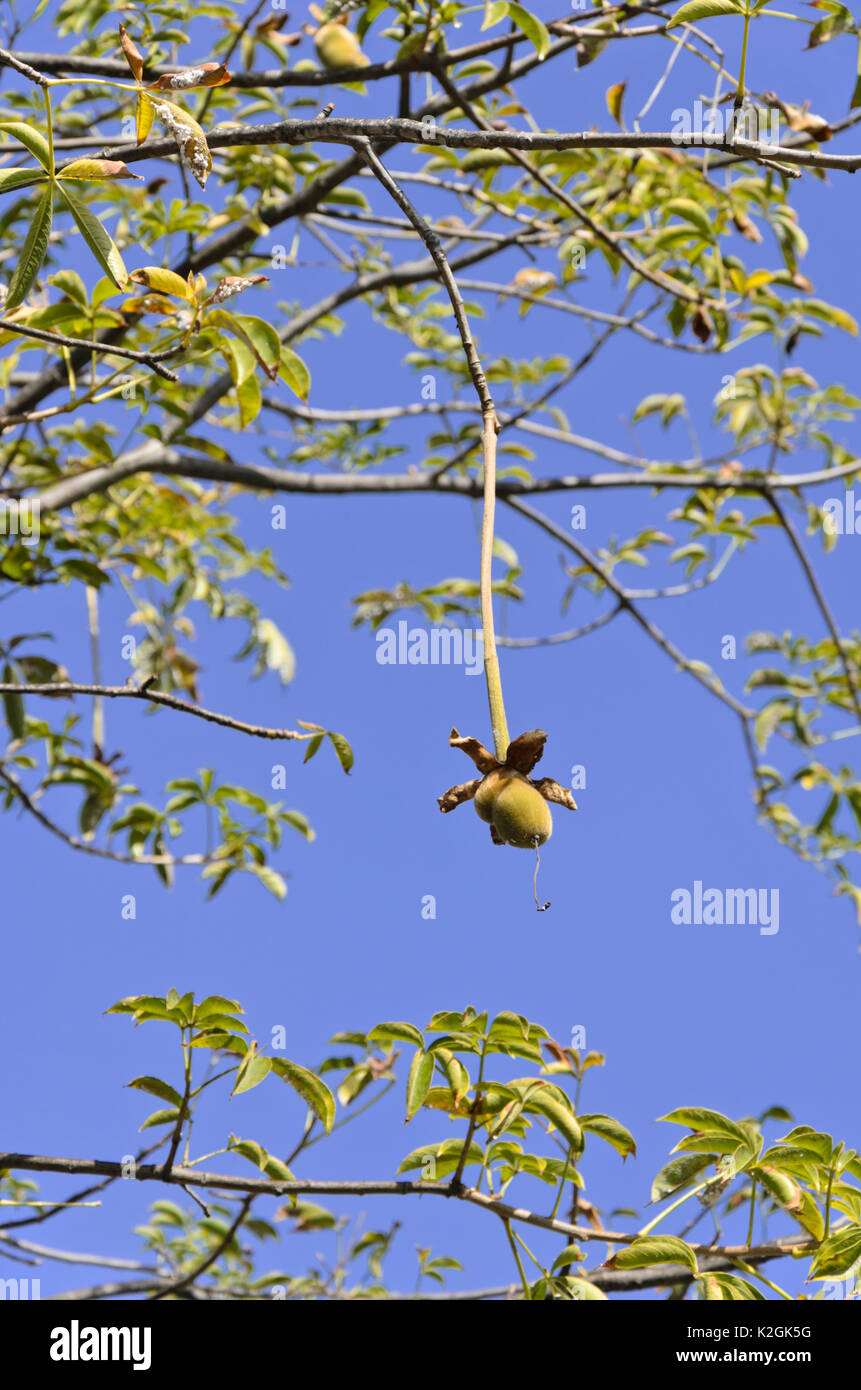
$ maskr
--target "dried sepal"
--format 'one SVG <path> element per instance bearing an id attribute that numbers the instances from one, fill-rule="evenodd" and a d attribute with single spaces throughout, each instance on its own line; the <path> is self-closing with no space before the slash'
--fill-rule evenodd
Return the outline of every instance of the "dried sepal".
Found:
<path id="1" fill-rule="evenodd" d="M 482 779 L 475 779 L 469 782 L 457 785 L 449 789 L 442 797 L 438 798 L 438 802 L 441 812 L 446 813 L 454 809 L 465 801 L 473 798 L 480 784 Z"/>
<path id="2" fill-rule="evenodd" d="M 533 785 L 546 801 L 561 805 L 569 809 L 578 809 L 571 791 L 551 778 L 543 778 L 537 781 L 533 781 Z"/>
<path id="3" fill-rule="evenodd" d="M 230 82 L 231 74 L 223 64 L 215 62 L 204 62 L 176 73 L 162 75 L 153 83 L 148 85 L 148 90 L 167 91 L 181 91 L 204 87 L 215 87 Z"/>
<path id="4" fill-rule="evenodd" d="M 204 189 L 212 164 L 212 159 L 203 130 L 195 120 L 181 108 L 169 102 L 163 100 L 154 103 L 155 116 L 166 128 L 176 141 L 179 151 L 181 163 L 192 175 L 201 188 Z"/>
<path id="5" fill-rule="evenodd" d="M 481 773 L 487 773 L 498 767 L 499 763 L 495 756 L 476 739 L 460 736 L 456 728 L 452 728 L 449 738 L 450 746 L 459 748 L 469 756 Z"/>
<path id="6" fill-rule="evenodd" d="M 533 730 L 522 734 L 509 744 L 505 760 L 506 765 L 514 768 L 527 776 L 542 757 L 547 736 L 543 730 Z"/>
<path id="7" fill-rule="evenodd" d="M 488 823 L 493 844 L 508 844 L 523 848 L 543 843 L 552 834 L 552 819 L 534 798 L 536 792 L 543 801 L 574 810 L 577 806 L 571 792 L 552 778 L 533 780 L 528 774 L 542 756 L 547 736 L 543 730 L 526 731 L 509 744 L 505 760 L 501 763 L 478 739 L 461 736 L 453 727 L 448 744 L 467 753 L 483 776 L 470 782 L 451 787 L 438 801 L 441 812 L 449 812 L 467 800 L 473 800 L 479 818 Z M 529 839 L 524 838 L 522 826 L 525 817 L 534 828 Z"/>
<path id="8" fill-rule="evenodd" d="M 136 82 L 141 82 L 144 64 L 144 58 L 128 35 L 124 25 L 120 22 L 119 31 L 121 48 L 134 78 Z"/>

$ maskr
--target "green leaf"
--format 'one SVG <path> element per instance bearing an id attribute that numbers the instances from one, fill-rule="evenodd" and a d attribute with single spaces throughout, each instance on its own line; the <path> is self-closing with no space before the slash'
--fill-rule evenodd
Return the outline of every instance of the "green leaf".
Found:
<path id="1" fill-rule="evenodd" d="M 3 697 L 3 702 L 6 719 L 13 739 L 22 739 L 26 733 L 25 708 L 22 696 L 15 692 L 4 692 Z M 4 684 L 16 684 L 15 674 L 11 666 L 7 662 L 3 669 L 3 675 L 2 679 Z"/>
<path id="2" fill-rule="evenodd" d="M 219 995 L 212 995 L 205 997 L 195 1008 L 195 1022 L 199 1023 L 211 1016 L 238 1013 L 242 1013 L 243 1011 L 239 1002 Z"/>
<path id="3" fill-rule="evenodd" d="M 286 1059 L 272 1058 L 272 1069 L 288 1084 L 293 1087 L 323 1124 L 327 1132 L 331 1131 L 335 1115 L 335 1100 L 328 1088 L 315 1074 Z"/>
<path id="4" fill-rule="evenodd" d="M 533 44 L 540 58 L 544 60 L 550 48 L 550 35 L 546 27 L 539 18 L 517 3 L 507 3 L 508 16 L 521 30 Z"/>
<path id="5" fill-rule="evenodd" d="M 280 351 L 280 361 L 279 374 L 281 378 L 301 400 L 307 401 L 310 390 L 311 382 L 310 372 L 303 360 L 290 348 L 282 344 Z"/>
<path id="6" fill-rule="evenodd" d="M 579 1247 L 573 1244 L 568 1244 L 555 1259 L 551 1268 L 552 1273 L 566 1265 L 573 1264 L 577 1264 L 583 1261 L 584 1257 Z"/>
<path id="7" fill-rule="evenodd" d="M 406 1120 L 410 1121 L 420 1108 L 429 1089 L 434 1070 L 435 1062 L 434 1054 L 419 1050 L 414 1053 L 408 1076 L 406 1092 Z"/>
<path id="8" fill-rule="evenodd" d="M 618 1151 L 624 1159 L 630 1155 L 636 1155 L 636 1144 L 630 1132 L 616 1120 L 609 1116 L 601 1114 L 578 1116 L 580 1126 L 584 1131 L 597 1134 Z"/>
<path id="9" fill-rule="evenodd" d="M 50 149 L 47 139 L 37 130 L 23 122 L 15 121 L 2 121 L 0 125 L 0 130 L 8 132 L 15 139 L 25 146 L 30 153 L 42 166 L 45 172 L 52 173 L 52 167 Z"/>
<path id="10" fill-rule="evenodd" d="M 324 734 L 317 734 L 309 740 L 303 760 L 303 763 L 307 763 L 318 751 L 323 742 Z"/>
<path id="11" fill-rule="evenodd" d="M 178 1107 L 183 1103 L 180 1095 L 172 1086 L 158 1078 L 149 1076 L 144 1076 L 135 1079 L 128 1083 L 129 1088 L 140 1090 L 152 1095 L 160 1099 L 165 1100 Z"/>
<path id="12" fill-rule="evenodd" d="M 691 1184 L 702 1171 L 717 1159 L 717 1155 L 712 1153 L 702 1154 L 696 1153 L 692 1154 L 688 1153 L 673 1158 L 660 1170 L 653 1182 L 650 1195 L 651 1202 L 659 1202 L 680 1189 Z"/>
<path id="13" fill-rule="evenodd" d="M 523 1107 L 528 1111 L 539 1113 L 551 1121 L 575 1152 L 579 1153 L 583 1147 L 582 1131 L 576 1118 L 564 1105 L 551 1096 L 541 1091 L 529 1095 Z"/>
<path id="14" fill-rule="evenodd" d="M 702 19 L 725 15 L 732 15 L 741 16 L 743 12 L 742 8 L 731 0 L 690 0 L 676 11 L 672 19 L 667 25 L 667 29 L 683 24 L 694 23 Z"/>
<path id="15" fill-rule="evenodd" d="M 281 342 L 276 330 L 262 319 L 253 316 L 233 314 L 223 309 L 213 309 L 207 315 L 206 322 L 233 334 L 250 349 L 258 363 L 270 380 L 275 380 L 279 373 L 281 361 Z"/>
<path id="16" fill-rule="evenodd" d="M 685 1265 L 695 1276 L 698 1271 L 696 1257 L 690 1246 L 678 1237 L 666 1236 L 639 1237 L 629 1246 L 615 1254 L 608 1262 L 610 1266 L 620 1269 L 634 1269 L 667 1263 Z"/>
<path id="17" fill-rule="evenodd" d="M 231 1094 L 235 1096 L 252 1089 L 263 1081 L 272 1069 L 273 1065 L 273 1059 L 250 1051 L 240 1064 L 233 1090 Z"/>
<path id="18" fill-rule="evenodd" d="M 664 205 L 664 210 L 667 215 L 673 215 L 681 218 L 695 227 L 706 240 L 711 241 L 714 235 L 714 227 L 707 210 L 699 203 L 691 199 L 683 198 L 675 198 L 667 201 Z"/>
<path id="19" fill-rule="evenodd" d="M 82 236 L 101 268 L 113 281 L 119 289 L 123 289 L 127 283 L 128 275 L 121 256 L 110 235 L 99 220 L 79 197 L 63 185 L 59 185 L 61 194 L 68 206 Z"/>
<path id="20" fill-rule="evenodd" d="M 423 1035 L 420 1029 L 411 1024 L 403 1022 L 386 1022 L 375 1026 L 367 1035 L 368 1042 L 379 1043 L 385 1046 L 392 1041 L 400 1041 L 409 1043 L 419 1049 L 423 1049 L 424 1043 Z"/>
<path id="21" fill-rule="evenodd" d="M 697 1277 L 705 1301 L 764 1301 L 764 1295 L 760 1290 L 746 1280 L 734 1275 L 722 1272 Z"/>
<path id="22" fill-rule="evenodd" d="M 341 765 L 345 773 L 349 773 L 354 764 L 354 755 L 351 747 L 347 740 L 340 734 L 327 730 L 327 736 L 331 742 Z"/>
<path id="23" fill-rule="evenodd" d="M 426 1144 L 407 1155 L 402 1161 L 397 1169 L 398 1173 L 424 1168 L 429 1160 L 433 1160 L 435 1171 L 435 1180 L 440 1180 L 456 1171 L 463 1148 L 463 1139 L 453 1139 L 434 1144 Z M 464 1166 L 483 1163 L 484 1153 L 482 1148 L 475 1140 L 471 1141 Z"/>
<path id="24" fill-rule="evenodd" d="M 162 1110 L 154 1112 L 148 1117 L 140 1127 L 140 1131 L 165 1124 L 175 1124 L 179 1118 L 180 1113 L 178 1108 L 171 1108 L 173 1109 Z"/>
<path id="25" fill-rule="evenodd" d="M 18 170 L 0 170 L 0 193 L 12 190 L 18 187 L 39 184 L 45 182 L 45 176 L 38 171 L 30 169 Z"/>
<path id="26" fill-rule="evenodd" d="M 722 1135 L 735 1140 L 741 1144 L 748 1145 L 748 1136 L 741 1127 L 722 1113 L 699 1107 L 681 1107 L 660 1118 L 661 1122 L 670 1122 L 688 1127 L 697 1132 Z"/>
<path id="27" fill-rule="evenodd" d="M 49 185 L 42 193 L 34 211 L 18 263 L 12 276 L 5 305 L 6 312 L 22 303 L 32 287 L 47 251 L 53 216 L 53 190 Z"/>
<path id="28" fill-rule="evenodd" d="M 252 375 L 242 382 L 236 389 L 236 394 L 240 415 L 240 423 L 243 429 L 255 420 L 262 407 L 262 399 L 259 382 L 256 375 Z"/>
<path id="29" fill-rule="evenodd" d="M 824 1241 L 814 1255 L 809 1275 L 810 1279 L 819 1279 L 842 1275 L 852 1268 L 861 1257 L 861 1226 L 853 1225 L 830 1236 Z"/>
<path id="30" fill-rule="evenodd" d="M 249 870 L 267 890 L 280 902 L 286 900 L 288 889 L 283 876 L 269 866 L 251 863 L 247 866 Z"/>

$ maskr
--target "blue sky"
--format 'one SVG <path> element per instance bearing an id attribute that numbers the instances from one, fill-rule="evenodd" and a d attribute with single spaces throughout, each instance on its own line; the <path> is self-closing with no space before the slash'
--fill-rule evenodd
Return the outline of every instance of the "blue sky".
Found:
<path id="1" fill-rule="evenodd" d="M 802 1122 L 857 1140 L 857 930 L 849 903 L 756 826 L 738 723 L 623 617 L 590 638 L 549 649 L 501 652 L 511 735 L 538 726 L 550 735 L 540 773 L 567 783 L 573 764 L 587 769 L 577 813 L 557 811 L 538 886 L 551 911 L 534 912 L 531 855 L 495 848 L 469 805 L 443 818 L 435 798 L 470 772 L 464 757 L 446 746 L 450 726 L 489 740 L 484 683 L 456 668 L 379 666 L 371 632 L 350 630 L 350 598 L 366 589 L 478 574 L 477 508 L 461 498 L 286 497 L 287 530 L 271 531 L 269 498 L 238 502 L 241 532 L 250 545 L 270 545 L 292 584 L 286 592 L 249 582 L 297 651 L 297 678 L 287 690 L 231 661 L 241 636 L 197 618 L 203 703 L 253 722 L 290 727 L 301 717 L 345 732 L 357 757 L 348 779 L 327 749 L 303 768 L 300 750 L 248 739 L 163 710 L 151 716 L 130 702 L 107 708 L 108 746 L 123 748 L 145 796 L 202 766 L 268 795 L 273 762 L 287 766 L 286 803 L 307 813 L 318 835 L 311 846 L 289 832 L 275 865 L 290 877 L 286 904 L 235 878 L 211 904 L 192 869 L 167 893 L 152 871 L 103 864 L 67 849 L 15 814 L 7 815 L 3 968 L 8 1061 L 3 1084 L 4 1145 L 18 1151 L 118 1159 L 136 1149 L 148 1099 L 122 1087 L 136 1074 L 179 1075 L 173 1031 L 102 1014 L 124 994 L 191 990 L 239 998 L 256 1037 L 284 1024 L 288 1056 L 308 1066 L 320 1062 L 332 1033 L 395 1018 L 426 1024 L 434 1010 L 466 1006 L 523 1012 L 565 1044 L 577 1024 L 608 1063 L 588 1074 L 582 1104 L 618 1117 L 638 1138 L 639 1156 L 626 1162 L 593 1138 L 583 1160 L 587 1197 L 604 1209 L 645 1206 L 651 1180 L 682 1131 L 654 1121 L 677 1105 L 705 1105 L 741 1118 L 780 1103 Z M 681 356 L 621 335 L 559 400 L 576 432 L 666 458 L 689 455 L 684 427 L 629 426 L 635 404 L 650 391 L 687 391 L 707 453 L 722 443 L 706 422 L 723 373 L 774 357 L 764 340 L 720 358 Z M 687 654 L 710 663 L 737 694 L 754 661 L 721 662 L 721 638 L 761 629 L 819 634 L 819 621 L 783 538 L 772 531 L 733 560 L 719 585 L 647 609 Z M 415 1243 L 462 1259 L 451 1286 L 474 1287 L 515 1278 L 501 1226 L 483 1214 L 440 1200 L 339 1203 L 377 1230 L 403 1222 L 387 1271 L 393 1288 L 412 1288 Z M 350 307 L 344 336 L 301 346 L 314 378 L 312 406 L 385 406 L 419 399 L 419 376 L 402 362 L 406 344 Z M 403 1129 L 405 1056 L 395 1094 L 296 1165 L 301 1177 L 388 1178 L 411 1149 L 458 1133 L 448 1122 L 424 1113 Z M 802 56 L 799 25 L 757 24 L 748 80 L 830 116 L 843 115 L 854 78 L 850 40 Z M 605 125 L 604 89 L 627 76 L 632 113 L 656 79 L 661 52 L 628 42 L 578 74 L 568 58 L 524 88 L 541 126 Z M 857 313 L 855 184 L 845 175 L 805 180 L 792 191 L 812 245 L 803 267 L 821 297 Z M 522 558 L 526 599 L 506 614 L 512 635 L 546 634 L 594 616 L 585 593 L 561 616 L 559 546 L 500 506 L 497 531 Z M 219 1148 L 230 1131 L 286 1153 L 302 1127 L 302 1104 L 273 1080 L 230 1103 L 215 1097 L 198 1113 L 195 1152 Z M 128 1255 L 156 1188 L 117 1183 L 98 1214 L 76 1211 L 33 1230 L 34 1238 L 68 1248 Z M 780 932 L 762 937 L 753 927 L 677 926 L 670 921 L 670 894 L 699 880 L 708 886 L 780 889 Z M 589 341 L 580 322 L 536 310 L 525 318 L 485 297 L 488 316 L 478 331 L 485 354 L 580 354 Z M 58 659 L 86 680 L 86 617 L 82 593 L 20 594 L 5 607 L 4 633 L 52 628 Z M 662 523 L 671 502 L 640 492 L 586 495 L 588 546 Z M 841 626 L 856 625 L 860 536 L 815 559 Z M 858 341 L 834 334 L 797 355 L 820 382 L 857 380 Z M 129 670 L 119 654 L 130 606 L 120 592 L 103 599 L 103 678 L 122 685 Z M 279 297 L 310 302 L 331 285 L 331 271 L 284 271 L 247 308 L 265 314 Z M 673 109 L 702 92 L 704 74 L 681 64 L 647 118 L 650 129 L 669 129 Z M 301 1274 L 327 1236 L 290 1237 L 260 1260 Z M 339 114 L 388 114 L 394 87 L 333 94 Z M 539 440 L 535 473 L 589 471 L 594 460 Z M 599 272 L 574 293 L 588 304 L 614 309 L 623 297 Z M 76 1269 L 40 1268 L 43 1296 L 85 1281 Z M 549 1211 L 553 1190 L 523 1178 L 515 1200 Z M 573 496 L 554 493 L 540 507 L 565 528 Z M 232 443 L 244 462 L 262 457 L 260 441 L 248 433 Z M 733 52 L 739 36 L 720 20 L 709 28 Z M 752 248 L 751 264 L 777 266 L 775 248 Z M 492 276 L 507 280 L 525 261 L 511 253 Z M 44 1178 L 43 1195 L 66 1196 L 70 1184 Z M 417 451 L 422 434 L 405 424 L 396 434 Z M 206 1167 L 250 1172 L 248 1165 L 219 1157 Z M 121 899 L 135 894 L 137 919 L 122 920 Z M 423 895 L 436 897 L 436 920 L 421 917 Z M 390 168 L 409 168 L 413 154 L 390 155 Z M 861 135 L 848 134 L 838 148 L 857 150 Z M 535 1237 L 536 1252 L 560 1244 Z"/>

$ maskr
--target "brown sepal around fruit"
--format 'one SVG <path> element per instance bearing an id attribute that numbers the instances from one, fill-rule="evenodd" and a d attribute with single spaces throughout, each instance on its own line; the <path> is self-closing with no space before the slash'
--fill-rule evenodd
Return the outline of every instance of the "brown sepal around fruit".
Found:
<path id="1" fill-rule="evenodd" d="M 505 765 L 514 768 L 525 775 L 529 774 L 542 757 L 547 736 L 543 730 L 533 730 L 522 734 L 509 744 L 505 761 Z"/>
<path id="2" fill-rule="evenodd" d="M 487 775 L 501 768 L 509 767 L 527 777 L 531 784 L 546 801 L 561 805 L 569 809 L 578 809 L 570 791 L 551 778 L 532 779 L 527 776 L 542 757 L 547 736 L 541 729 L 524 732 L 509 744 L 505 761 L 501 763 L 478 739 L 461 736 L 456 728 L 452 728 L 449 738 L 449 746 L 461 749 L 470 757 L 483 776 L 472 781 L 453 786 L 437 800 L 442 813 L 450 812 L 465 801 L 472 800 Z M 504 844 L 491 824 L 491 838 L 495 844 Z"/>
<path id="3" fill-rule="evenodd" d="M 475 738 L 465 737 L 460 736 L 458 730 L 453 727 L 449 737 L 450 746 L 460 748 L 472 759 L 479 771 L 485 774 L 500 766 L 494 755 Z"/>
<path id="4" fill-rule="evenodd" d="M 465 800 L 473 799 L 481 779 L 475 779 L 469 782 L 457 785 L 449 789 L 438 801 L 441 811 L 445 813 L 454 809 Z"/>
<path id="5" fill-rule="evenodd" d="M 578 809 L 571 791 L 551 778 L 543 778 L 537 781 L 533 781 L 533 784 L 546 801 L 564 806 L 569 809 Z"/>

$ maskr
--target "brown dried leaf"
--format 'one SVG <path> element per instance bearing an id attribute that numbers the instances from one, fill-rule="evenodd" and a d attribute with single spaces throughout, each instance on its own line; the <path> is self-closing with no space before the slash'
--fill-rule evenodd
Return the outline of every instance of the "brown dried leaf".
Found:
<path id="1" fill-rule="evenodd" d="M 467 783 L 457 785 L 449 789 L 442 797 L 438 798 L 438 802 L 441 811 L 445 813 L 454 809 L 464 801 L 472 799 L 482 779 L 475 779 Z"/>
<path id="2" fill-rule="evenodd" d="M 509 744 L 505 761 L 507 765 L 526 775 L 530 772 L 542 757 L 547 736 L 543 730 L 533 730 L 522 734 Z"/>
<path id="3" fill-rule="evenodd" d="M 216 62 L 205 62 L 176 73 L 160 76 L 155 83 L 149 85 L 147 90 L 172 91 L 183 91 L 201 87 L 213 87 L 229 83 L 231 75 L 224 65 Z"/>
<path id="4" fill-rule="evenodd" d="M 128 35 L 124 25 L 120 22 L 119 27 L 120 43 L 125 57 L 136 82 L 140 82 L 142 78 L 144 63 L 143 57 Z"/>
<path id="5" fill-rule="evenodd" d="M 380 1059 L 371 1056 L 367 1058 L 367 1066 L 375 1080 L 388 1071 L 400 1054 L 399 1051 L 391 1051 L 384 1057 Z"/>
<path id="6" fill-rule="evenodd" d="M 750 241 L 756 243 L 761 243 L 763 239 L 761 234 L 756 226 L 748 216 L 744 214 L 738 214 L 733 217 L 734 225 L 741 235 Z"/>
<path id="7" fill-rule="evenodd" d="M 449 738 L 450 746 L 460 748 L 472 759 L 479 771 L 486 774 L 500 765 L 495 756 L 476 739 L 460 736 L 456 728 L 452 728 Z"/>
<path id="8" fill-rule="evenodd" d="M 568 1052 L 552 1039 L 542 1041 L 542 1046 L 555 1058 L 557 1062 L 564 1066 L 573 1073 L 573 1067 Z"/>
<path id="9" fill-rule="evenodd" d="M 708 342 L 714 331 L 714 323 L 705 306 L 699 305 L 691 321 L 691 327 L 695 337 L 703 344 Z"/>
<path id="10" fill-rule="evenodd" d="M 570 790 L 562 786 L 552 778 L 544 778 L 532 783 L 546 801 L 561 805 L 569 809 L 578 809 L 576 803 Z"/>

